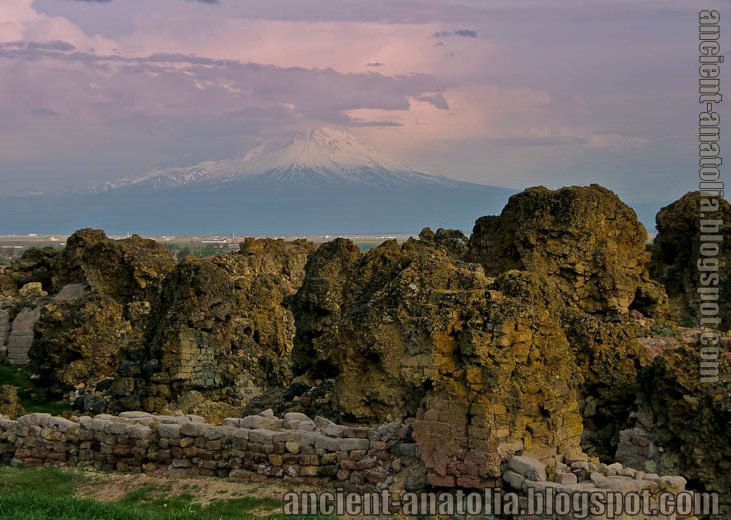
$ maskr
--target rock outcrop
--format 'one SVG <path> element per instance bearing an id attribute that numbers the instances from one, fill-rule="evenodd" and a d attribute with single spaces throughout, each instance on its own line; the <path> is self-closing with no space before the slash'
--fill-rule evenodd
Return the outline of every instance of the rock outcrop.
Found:
<path id="1" fill-rule="evenodd" d="M 471 237 L 467 259 L 482 264 L 489 277 L 513 269 L 537 272 L 555 286 L 566 304 L 582 311 L 595 314 L 626 313 L 635 300 L 638 289 L 650 283 L 645 268 L 647 257 L 645 250 L 646 231 L 632 210 L 611 191 L 597 185 L 586 187 L 568 187 L 553 191 L 543 187 L 531 188 L 512 196 L 500 216 L 487 216 L 477 220 Z M 643 292 L 646 297 L 650 291 Z"/>
<path id="2" fill-rule="evenodd" d="M 137 235 L 120 240 L 109 240 L 102 230 L 83 229 L 76 232 L 68 239 L 64 250 L 56 257 L 52 277 L 55 293 L 67 284 L 80 283 L 88 285 L 93 291 L 110 297 L 122 305 L 135 301 L 149 301 L 156 297 L 163 280 L 176 263 L 164 246 L 150 239 L 143 239 Z"/>
<path id="3" fill-rule="evenodd" d="M 731 357 L 731 338 L 724 337 L 719 345 L 722 355 L 719 365 L 719 383 L 702 383 L 699 372 L 699 345 L 696 334 L 695 340 L 689 338 L 687 343 L 660 353 L 654 360 L 649 370 L 640 378 L 641 390 L 629 427 L 621 432 L 616 459 L 642 470 L 664 474 L 683 474 L 694 489 L 718 492 L 728 514 L 731 509 L 731 439 L 728 434 L 731 423 L 731 369 L 728 364 Z"/>
<path id="4" fill-rule="evenodd" d="M 27 284 L 33 282 L 41 283 L 43 290 L 50 293 L 53 289 L 52 277 L 60 250 L 46 246 L 46 248 L 33 248 L 26 250 L 19 259 L 13 262 L 0 276 L 0 297 L 17 296 L 20 289 Z"/>
<path id="5" fill-rule="evenodd" d="M 143 410 L 171 415 L 176 411 L 204 416 L 216 424 L 258 406 L 288 413 L 281 420 L 268 413 L 227 422 L 227 427 L 286 429 L 340 436 L 345 429 L 320 417 L 318 424 L 297 412 L 313 412 L 344 422 L 408 424 L 414 442 L 408 453 L 419 453 L 419 486 L 476 488 L 495 485 L 502 479 L 523 489 L 525 481 L 570 486 L 597 480 L 638 475 L 627 468 L 605 466 L 585 454 L 653 470 L 688 475 L 691 487 L 728 493 L 729 385 L 701 386 L 690 369 L 698 359 L 686 332 L 665 321 L 669 302 L 662 284 L 677 279 L 670 300 L 675 318 L 690 315 L 693 256 L 678 250 L 683 236 L 692 233 L 697 201 L 690 194 L 661 212 L 651 265 L 655 281 L 648 279 L 646 233 L 633 212 L 610 191 L 595 185 L 550 191 L 539 186 L 512 197 L 500 216 L 479 218 L 469 241 L 460 231 L 424 228 L 416 240 L 386 242 L 364 254 L 350 240 L 338 239 L 316 248 L 311 242 L 246 239 L 238 252 L 211 259 L 186 258 L 176 264 L 161 245 L 136 237 L 112 242 L 101 231 L 81 230 L 69 239 L 67 249 L 29 252 L 0 277 L 0 358 L 7 342 L 12 359 L 27 351 L 39 383 L 56 395 L 77 389 L 76 408 L 89 413 Z M 356 485 L 370 472 L 339 475 L 336 480 Z M 154 457 L 164 445 L 162 432 L 153 440 Z M 186 464 L 189 457 L 165 457 L 165 464 Z M 354 427 L 354 440 L 371 432 Z M 140 467 L 142 458 L 122 462 Z M 514 455 L 538 459 L 529 464 Z M 376 478 L 398 477 L 398 470 Z M 271 468 L 283 467 L 275 456 Z M 547 475 L 535 469 L 547 464 Z M 338 471 L 334 461 L 326 471 Z"/>
<path id="6" fill-rule="evenodd" d="M 7 361 L 17 364 L 32 364 L 31 369 L 41 376 L 35 381 L 54 395 L 60 395 L 82 384 L 88 386 L 115 373 L 118 367 L 120 350 L 139 341 L 145 328 L 143 316 L 151 298 L 156 297 L 163 279 L 174 265 L 174 261 L 163 246 L 151 240 L 144 240 L 137 236 L 122 240 L 109 240 L 102 231 L 83 229 L 68 238 L 65 250 L 59 251 L 50 248 L 28 251 L 3 274 L 4 286 L 14 287 L 0 305 L 12 325 L 7 340 Z"/>
<path id="7" fill-rule="evenodd" d="M 112 387 L 115 408 L 160 411 L 191 390 L 199 391 L 207 400 L 224 402 L 238 406 L 258 393 L 258 387 L 285 383 L 289 377 L 288 357 L 294 337 L 294 319 L 281 303 L 302 281 L 306 259 L 316 246 L 306 241 L 258 240 L 250 239 L 241 244 L 240 251 L 210 260 L 204 260 L 188 257 L 176 266 L 163 283 L 159 297 L 153 301 L 148 330 L 141 348 L 129 348 Z"/>
<path id="8" fill-rule="evenodd" d="M 731 244 L 728 239 L 731 234 L 731 205 L 725 199 L 719 198 L 708 199 L 701 196 L 700 192 L 689 192 L 680 199 L 661 209 L 656 218 L 656 225 L 658 233 L 651 246 L 652 255 L 649 269 L 653 278 L 664 285 L 670 299 L 670 307 L 673 319 L 683 325 L 694 326 L 699 323 L 699 308 L 700 302 L 697 289 L 702 286 L 699 279 L 700 273 L 697 263 L 700 255 L 700 234 L 722 236 L 723 240 L 713 241 L 719 247 L 717 276 L 720 278 L 715 286 L 719 291 L 717 300 L 720 304 L 721 330 L 731 329 L 731 285 L 731 276 L 728 271 L 731 266 Z M 706 230 L 701 230 L 701 213 L 705 214 L 702 219 L 707 221 Z M 706 205 L 700 206 L 704 200 L 710 201 Z M 706 277 L 712 273 L 706 272 Z"/>
<path id="9" fill-rule="evenodd" d="M 531 273 L 511 271 L 494 280 L 486 278 L 480 265 L 457 262 L 444 249 L 420 240 L 410 240 L 401 245 L 392 240 L 361 255 L 350 241 L 340 239 L 322 246 L 308 261 L 304 283 L 291 305 L 298 325 L 294 356 L 298 370 L 308 370 L 312 378 L 334 377 L 334 408 L 344 419 L 367 422 L 415 417 L 414 433 L 427 466 L 429 483 L 438 486 L 480 487 L 499 478 L 502 458 L 523 449 L 547 457 L 578 451 L 581 425 L 576 396 L 578 377 L 568 343 L 553 308 L 561 305 L 556 292 Z"/>
<path id="10" fill-rule="evenodd" d="M 626 424 L 640 388 L 639 376 L 650 364 L 649 350 L 637 340 L 636 327 L 627 321 L 608 321 L 595 316 L 567 309 L 563 315 L 564 328 L 570 343 L 574 361 L 581 374 L 580 399 L 584 430 L 582 440 L 588 454 L 611 460 L 617 444 L 618 433 Z"/>
<path id="11" fill-rule="evenodd" d="M 114 376 L 118 369 L 120 353 L 126 347 L 137 344 L 141 339 L 140 332 L 124 315 L 124 307 L 112 298 L 103 294 L 92 292 L 75 299 L 56 299 L 40 308 L 40 318 L 35 326 L 35 337 L 30 354 L 33 372 L 37 374 L 42 385 L 54 395 L 61 395 L 80 385 L 91 387 L 100 380 Z"/>

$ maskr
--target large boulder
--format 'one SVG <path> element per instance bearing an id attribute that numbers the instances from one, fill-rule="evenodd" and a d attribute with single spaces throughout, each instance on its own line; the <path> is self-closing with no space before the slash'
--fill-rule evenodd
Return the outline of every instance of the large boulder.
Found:
<path id="1" fill-rule="evenodd" d="M 7 315 L 10 332 L 7 338 L 8 362 L 24 364 L 30 361 L 40 377 L 35 382 L 55 395 L 73 389 L 81 384 L 88 385 L 115 374 L 120 360 L 120 350 L 139 342 L 146 327 L 146 315 L 149 311 L 149 300 L 157 298 L 163 280 L 176 263 L 164 247 L 152 240 L 143 239 L 136 235 L 122 240 L 111 240 L 100 230 L 82 229 L 68 238 L 65 249 L 58 251 L 51 248 L 29 250 L 5 272 L 1 281 L 6 297 L 0 304 L 3 315 Z M 0 315 L 0 329 L 4 329 L 5 318 Z"/>
<path id="2" fill-rule="evenodd" d="M 488 216 L 478 219 L 474 227 L 467 258 L 482 265 L 488 275 L 494 276 L 512 269 L 532 271 L 538 273 L 557 289 L 565 303 L 585 312 L 607 314 L 626 313 L 635 300 L 638 288 L 649 282 L 645 268 L 647 257 L 645 250 L 647 233 L 634 212 L 611 191 L 598 185 L 586 187 L 568 187 L 553 191 L 543 187 L 531 188 L 512 196 L 500 216 Z M 652 291 L 644 291 L 645 296 Z"/>
<path id="3" fill-rule="evenodd" d="M 487 278 L 479 265 L 455 261 L 448 250 L 428 240 L 390 241 L 361 255 L 350 241 L 340 239 L 322 246 L 308 261 L 303 286 L 291 302 L 297 325 L 294 359 L 297 372 L 304 371 L 312 378 L 334 377 L 334 408 L 343 419 L 361 422 L 380 422 L 411 417 L 416 419 L 413 429 L 433 485 L 479 486 L 499 477 L 502 457 L 519 450 L 534 451 L 541 456 L 578 451 L 581 424 L 576 397 L 578 378 L 570 349 L 555 312 L 561 305 L 558 294 L 533 273 L 511 271 L 494 280 Z"/>
<path id="4" fill-rule="evenodd" d="M 124 317 L 124 307 L 111 297 L 97 293 L 89 293 L 84 296 L 74 299 L 60 299 L 46 304 L 40 311 L 40 318 L 35 326 L 35 338 L 29 353 L 32 371 L 40 376 L 35 383 L 47 389 L 54 395 L 60 395 L 73 389 L 82 383 L 88 387 L 103 379 L 114 376 L 117 371 L 122 349 L 141 341 L 141 330 Z"/>
<path id="5" fill-rule="evenodd" d="M 42 249 L 36 248 L 31 248 L 25 251 L 20 258 L 12 263 L 0 276 L 0 297 L 17 296 L 20 289 L 25 285 L 32 282 L 42 283 L 42 288 L 47 292 L 51 292 L 53 287 L 52 277 L 55 264 L 60 251 L 54 248 L 47 247 Z"/>
<path id="6" fill-rule="evenodd" d="M 56 291 L 70 283 L 84 283 L 96 292 L 107 295 L 123 305 L 132 301 L 148 301 L 156 297 L 163 280 L 175 265 L 175 261 L 164 246 L 153 240 L 140 238 L 137 234 L 121 240 L 110 240 L 102 230 L 81 229 L 68 238 L 65 249 L 56 257 L 53 270 L 53 284 Z"/>
<path id="7" fill-rule="evenodd" d="M 294 286 L 302 280 L 304 264 L 315 246 L 305 241 L 251 240 L 242 243 L 241 251 L 209 260 L 186 257 L 165 279 L 160 294 L 153 302 L 144 343 L 140 348 L 128 349 L 112 388 L 114 399 L 112 405 L 119 409 L 144 409 L 150 411 L 160 411 L 189 391 L 198 391 L 206 399 L 240 405 L 258 392 L 258 387 L 286 383 L 289 378 L 288 357 L 294 337 L 294 318 L 282 305 L 283 299 L 294 292 Z"/>
<path id="8" fill-rule="evenodd" d="M 731 301 L 731 276 L 728 271 L 731 266 L 731 244 L 729 240 L 731 233 L 731 205 L 725 199 L 702 197 L 700 192 L 689 192 L 680 199 L 661 209 L 656 218 L 657 235 L 653 241 L 651 248 L 652 255 L 649 268 L 652 278 L 665 285 L 670 301 L 670 308 L 673 319 L 684 325 L 695 326 L 699 321 L 699 308 L 700 302 L 697 289 L 702 286 L 700 282 L 700 272 L 697 265 L 700 253 L 700 239 L 702 234 L 723 236 L 723 240 L 717 242 L 719 249 L 718 284 L 714 285 L 719 289 L 718 300 L 720 304 L 721 318 L 720 329 L 725 330 L 731 329 L 731 305 L 726 304 Z M 703 219 L 709 222 L 707 229 L 702 232 L 700 212 L 704 214 Z M 716 226 L 715 221 L 723 221 Z"/>

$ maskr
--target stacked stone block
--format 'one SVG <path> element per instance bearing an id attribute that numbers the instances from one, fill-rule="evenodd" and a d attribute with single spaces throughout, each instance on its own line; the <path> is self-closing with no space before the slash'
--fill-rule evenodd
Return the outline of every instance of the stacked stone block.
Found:
<path id="1" fill-rule="evenodd" d="M 40 308 L 25 308 L 18 313 L 13 321 L 12 328 L 8 340 L 8 344 L 7 359 L 8 363 L 16 365 L 26 365 L 30 360 L 28 356 L 28 352 L 33 342 L 34 334 L 34 326 L 40 317 Z"/>
<path id="2" fill-rule="evenodd" d="M 244 481 L 261 482 L 277 479 L 310 485 L 331 484 L 350 490 L 372 490 L 391 486 L 398 478 L 398 473 L 420 464 L 416 445 L 410 441 L 409 429 L 399 422 L 375 428 L 341 426 L 319 417 L 314 422 L 302 414 L 290 413 L 280 420 L 269 413 L 258 416 L 226 419 L 223 426 L 208 425 L 198 416 L 157 416 L 141 412 L 125 412 L 117 416 L 103 414 L 73 421 L 44 414 L 31 414 L 12 421 L 0 417 L 0 456 L 3 462 L 14 466 L 33 467 L 63 465 L 93 468 L 104 471 L 164 473 L 180 477 L 221 477 Z"/>
<path id="3" fill-rule="evenodd" d="M 216 477 L 248 482 L 281 481 L 309 486 L 328 486 L 346 490 L 362 492 L 388 489 L 392 492 L 420 490 L 429 487 L 473 488 L 475 479 L 496 487 L 500 482 L 481 477 L 494 454 L 484 453 L 485 458 L 468 460 L 458 452 L 454 459 L 442 461 L 457 478 L 434 482 L 436 474 L 429 458 L 412 439 L 412 433 L 406 424 L 395 422 L 376 427 L 352 427 L 335 424 L 321 417 L 312 420 L 303 414 L 289 413 L 281 419 L 268 412 L 255 416 L 226 419 L 223 426 L 207 425 L 200 416 L 157 416 L 142 412 L 125 412 L 119 416 L 101 415 L 70 420 L 39 413 L 26 415 L 13 422 L 0 416 L 0 463 L 27 468 L 62 465 L 93 468 L 105 471 L 164 474 L 177 477 Z M 661 491 L 682 492 L 686 482 L 682 477 L 660 476 L 624 467 L 618 463 L 607 465 L 591 462 L 584 454 L 571 458 L 557 456 L 548 464 L 524 454 L 505 456 L 502 475 L 505 486 L 520 492 L 523 502 L 529 490 L 575 493 L 590 491 L 606 492 L 650 490 L 653 501 Z M 654 520 L 675 520 L 675 517 L 642 517 Z M 533 520 L 549 520 L 540 514 Z M 447 444 L 451 439 L 445 435 L 441 440 Z"/>

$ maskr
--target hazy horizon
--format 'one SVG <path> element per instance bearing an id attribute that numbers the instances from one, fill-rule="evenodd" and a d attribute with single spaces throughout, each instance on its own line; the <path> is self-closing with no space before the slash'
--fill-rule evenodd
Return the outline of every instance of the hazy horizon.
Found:
<path id="1" fill-rule="evenodd" d="M 64 189 L 141 176 L 152 170 L 236 157 L 266 140 L 292 134 L 296 129 L 323 126 L 347 129 L 361 141 L 415 169 L 463 181 L 519 189 L 536 185 L 551 187 L 600 183 L 615 191 L 626 202 L 672 201 L 693 188 L 697 140 L 695 8 L 680 0 L 633 2 L 561 0 L 549 7 L 543 2 L 426 1 L 374 2 L 352 0 L 344 4 L 317 0 L 304 6 L 293 0 L 258 2 L 217 0 L 5 0 L 0 7 L 0 171 L 4 194 Z"/>

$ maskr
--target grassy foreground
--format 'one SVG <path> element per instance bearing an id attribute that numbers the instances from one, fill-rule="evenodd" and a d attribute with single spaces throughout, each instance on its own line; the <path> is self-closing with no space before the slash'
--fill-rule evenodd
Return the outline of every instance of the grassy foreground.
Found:
<path id="1" fill-rule="evenodd" d="M 181 520 L 259 520 L 263 519 L 278 520 L 289 518 L 281 514 L 281 501 L 270 497 L 244 496 L 240 498 L 207 498 L 204 506 L 190 493 L 171 494 L 172 484 L 148 483 L 138 488 L 124 493 L 122 497 L 112 501 L 101 502 L 93 499 L 75 497 L 80 488 L 92 489 L 106 478 L 114 478 L 113 473 L 108 476 L 90 476 L 84 473 L 53 468 L 33 469 L 6 468 L 0 468 L 0 517 L 4 520 Z"/>

